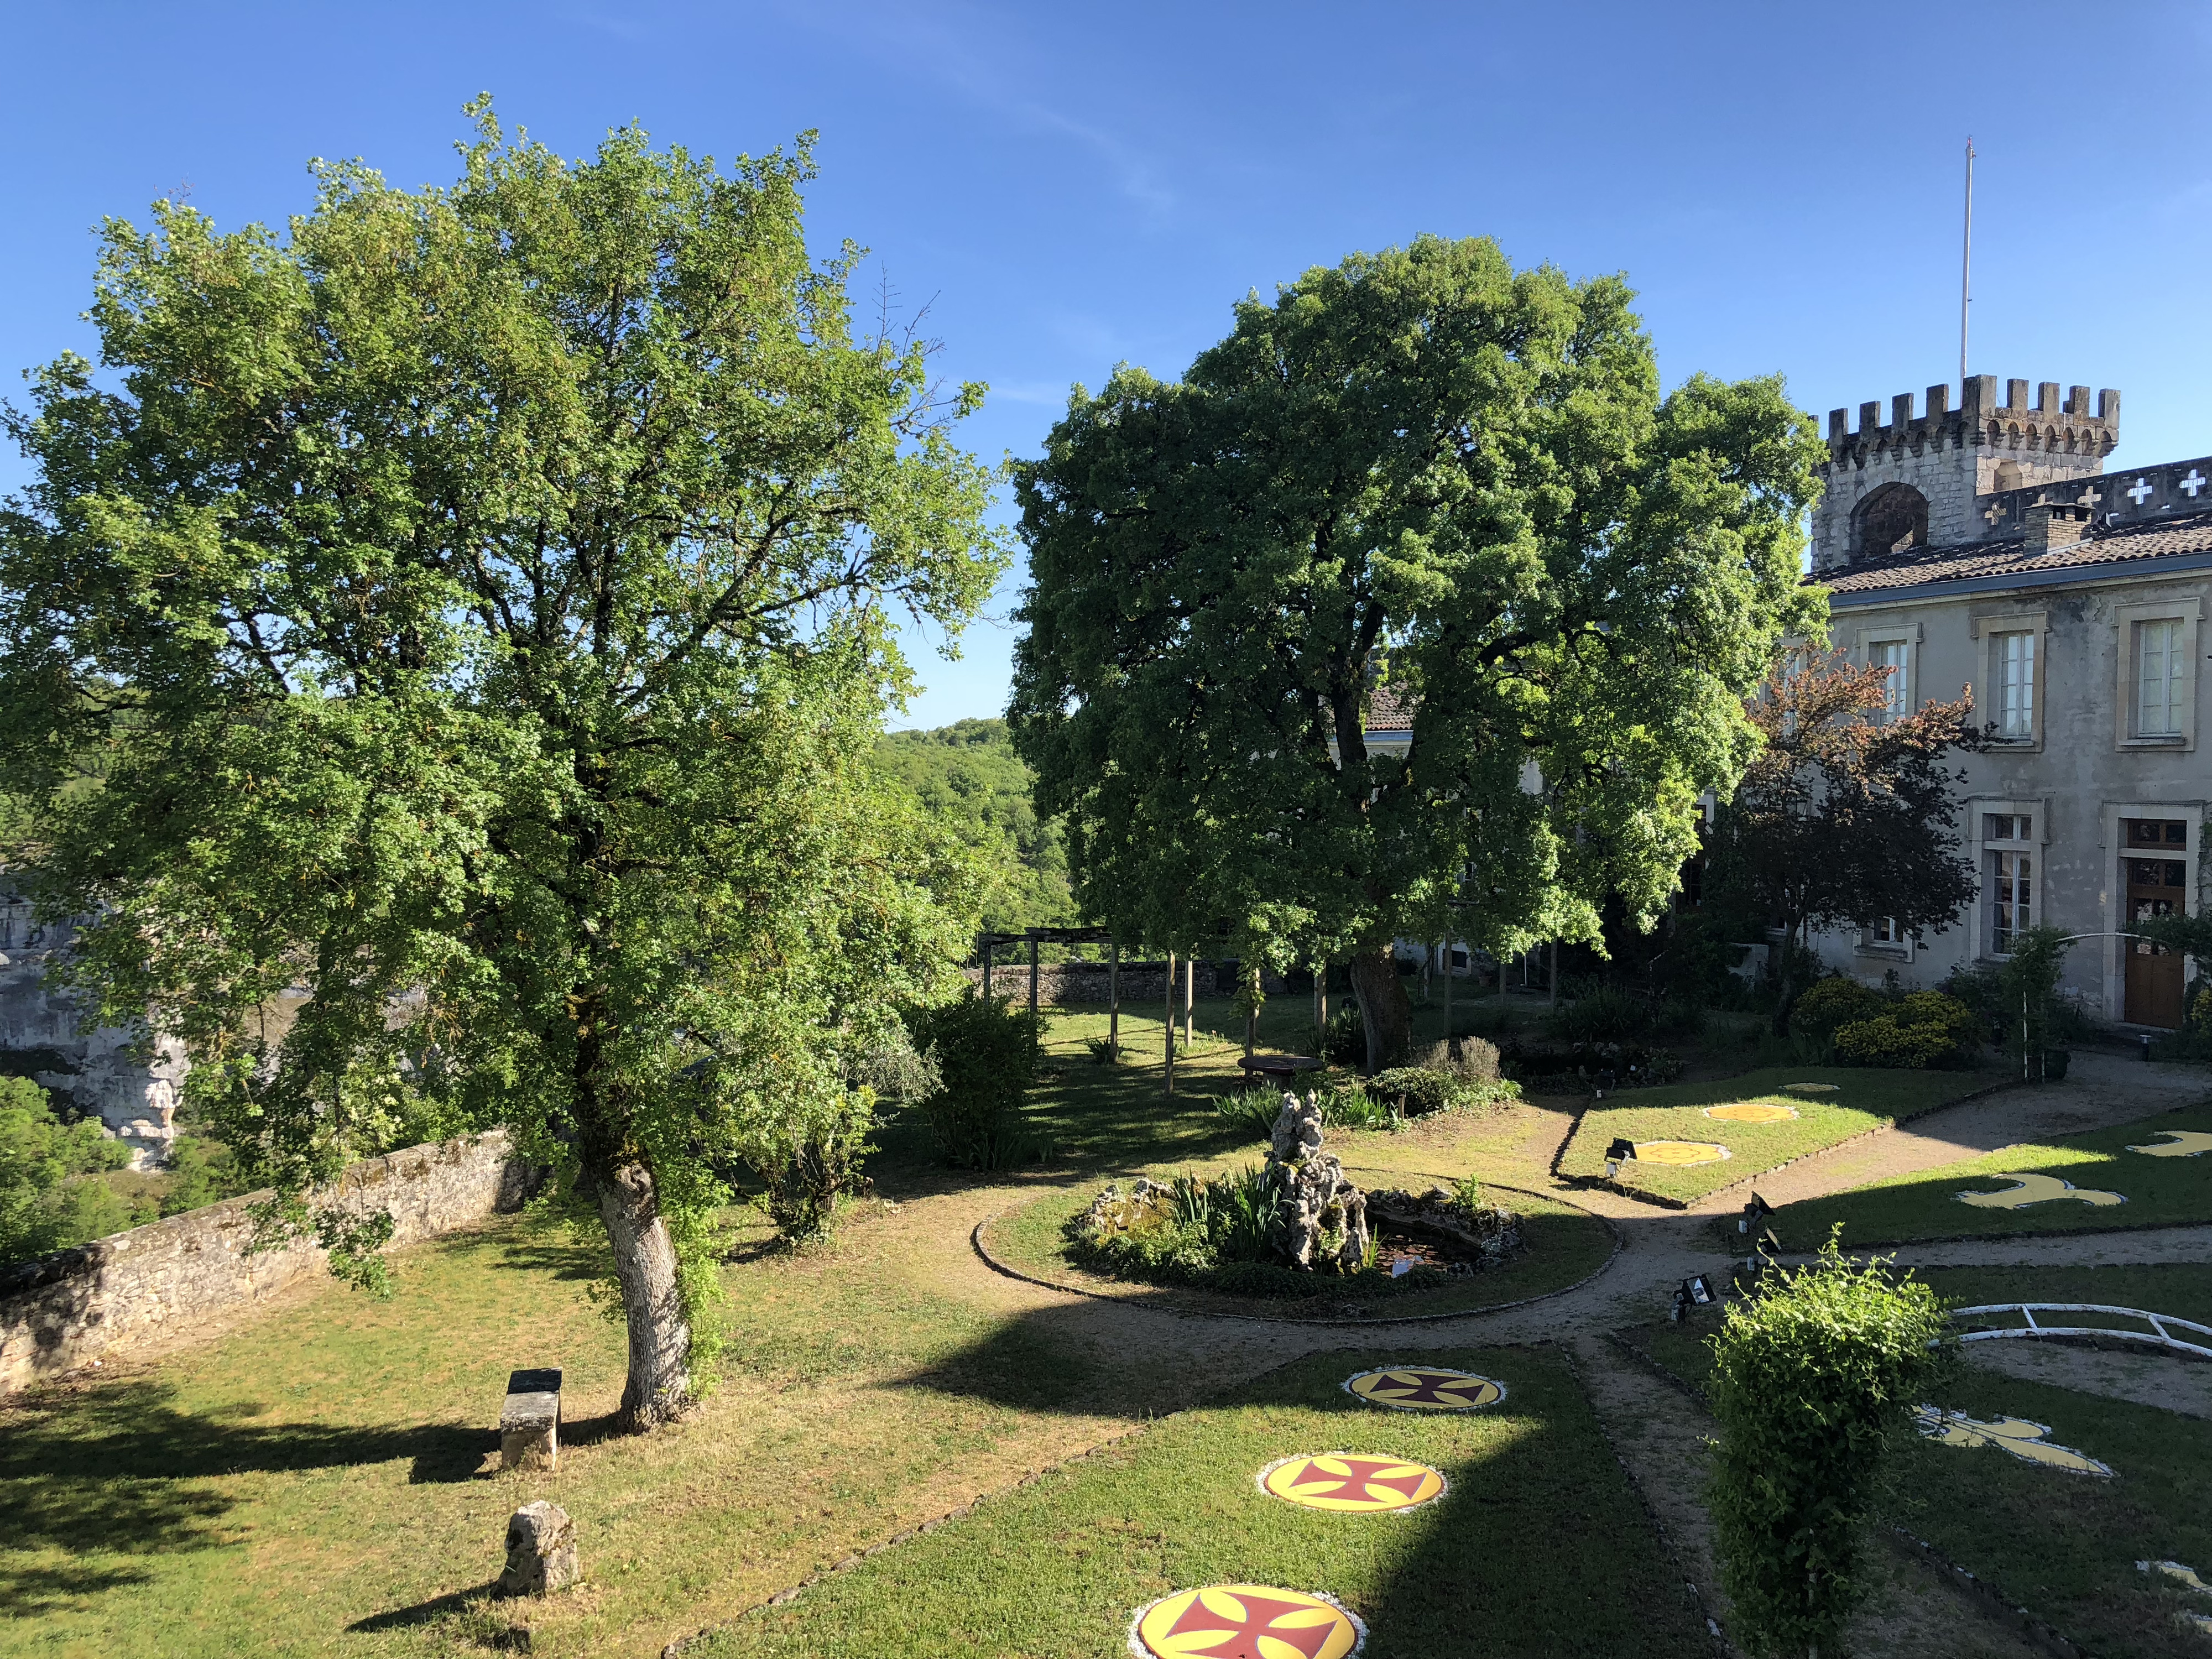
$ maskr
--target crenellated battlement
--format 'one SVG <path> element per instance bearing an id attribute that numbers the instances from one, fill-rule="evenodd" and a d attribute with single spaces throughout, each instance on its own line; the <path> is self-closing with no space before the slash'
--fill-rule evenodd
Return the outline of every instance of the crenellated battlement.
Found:
<path id="1" fill-rule="evenodd" d="M 2098 474 L 2118 441 L 2120 393 L 2100 389 L 2092 405 L 2090 387 L 2005 380 L 2002 399 L 1996 376 L 1975 376 L 1965 380 L 1955 408 L 1949 383 L 1929 386 L 1918 405 L 1910 392 L 1890 399 L 1886 420 L 1881 402 L 1862 403 L 1855 428 L 1845 409 L 1831 410 L 1827 424 L 1826 490 L 1813 517 L 1813 556 L 1815 573 L 1845 568 L 1860 560 L 1912 549 L 1965 544 L 1995 533 L 1980 507 L 1988 495 Z"/>
<path id="2" fill-rule="evenodd" d="M 2068 387 L 2063 398 L 2058 382 L 2039 383 L 2030 403 L 2030 381 L 2007 380 L 2003 401 L 1998 401 L 1996 376 L 1976 376 L 1965 381 L 1959 408 L 1951 408 L 1948 382 L 1927 386 L 1920 414 L 1915 415 L 1915 395 L 1906 392 L 1891 398 L 1887 422 L 1879 400 L 1860 404 L 1856 431 L 1850 425 L 1848 409 L 1835 409 L 1829 413 L 1826 434 L 1832 464 L 1849 460 L 1860 465 L 1883 453 L 1918 453 L 1935 446 L 1973 447 L 2101 459 L 2117 447 L 2121 394 L 2113 389 L 2100 389 L 2093 414 L 2088 386 Z"/>

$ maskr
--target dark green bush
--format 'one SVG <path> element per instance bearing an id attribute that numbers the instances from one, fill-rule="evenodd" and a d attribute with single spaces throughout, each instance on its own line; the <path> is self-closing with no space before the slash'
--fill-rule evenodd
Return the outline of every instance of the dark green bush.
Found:
<path id="1" fill-rule="evenodd" d="M 1023 1126 L 1023 1106 L 1037 1074 L 1038 1047 L 1036 1026 L 1025 1008 L 979 997 L 972 988 L 957 1002 L 908 1012 L 905 1017 L 914 1048 L 935 1066 L 942 1083 L 920 1103 L 941 1158 L 956 1166 L 984 1170 L 1004 1168 L 1020 1158 L 1028 1146 Z"/>
<path id="2" fill-rule="evenodd" d="M 1833 1237 L 1819 1258 L 1799 1271 L 1779 1270 L 1760 1297 L 1731 1301 L 1712 1345 L 1716 1364 L 1706 1392 L 1721 1431 L 1709 1493 L 1726 1587 L 1736 1609 L 1739 1631 L 1755 1650 L 1794 1654 L 1830 1650 L 1859 1593 L 1859 1557 L 1885 1452 L 1942 1367 L 1946 1314 L 1933 1290 L 1910 1279 L 1893 1283 L 1885 1263 L 1844 1259 Z"/>
<path id="3" fill-rule="evenodd" d="M 1791 1012 L 1789 1030 L 1816 1054 L 1825 1056 L 1839 1027 L 1878 1018 L 1887 1006 L 1883 994 L 1846 975 L 1832 975 L 1817 981 L 1801 995 Z"/>
<path id="4" fill-rule="evenodd" d="M 1547 1028 L 1554 1037 L 1571 1042 L 1630 1042 L 1650 1035 L 1654 1026 L 1654 1010 L 1645 1000 L 1616 986 L 1599 985 L 1585 990 L 1547 1018 Z"/>
<path id="5" fill-rule="evenodd" d="M 1360 1068 L 1366 1065 L 1366 1041 L 1363 1018 L 1356 1000 L 1347 999 L 1331 1013 L 1322 1034 L 1322 1057 L 1335 1066 Z"/>
<path id="6" fill-rule="evenodd" d="M 1403 1066 L 1381 1072 L 1364 1085 L 1368 1095 L 1384 1103 L 1400 1117 L 1411 1118 L 1443 1111 L 1475 1109 L 1503 1103 L 1518 1097 L 1518 1086 L 1501 1080 L 1477 1081 L 1456 1071 L 1425 1066 Z M 1491 1050 L 1493 1072 L 1496 1050 Z"/>

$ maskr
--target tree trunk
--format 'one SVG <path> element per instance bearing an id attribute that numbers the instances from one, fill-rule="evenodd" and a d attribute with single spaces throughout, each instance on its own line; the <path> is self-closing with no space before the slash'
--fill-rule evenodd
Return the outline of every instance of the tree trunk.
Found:
<path id="1" fill-rule="evenodd" d="M 624 1428 L 641 1432 L 681 1415 L 691 1401 L 689 1367 L 692 1340 L 680 1290 L 674 1244 L 659 1210 L 653 1175 L 643 1164 L 632 1162 L 600 1175 L 596 1181 L 598 1206 L 610 1238 L 627 1323 L 629 1369 L 619 1412 Z"/>
<path id="2" fill-rule="evenodd" d="M 1785 921 L 1775 969 L 1776 1008 L 1772 1030 L 1777 1036 L 1786 1036 L 1789 1033 L 1789 1023 L 1798 994 L 1794 975 L 1796 939 L 1798 923 L 1794 917 Z"/>
<path id="3" fill-rule="evenodd" d="M 1412 1047 L 1412 1018 L 1410 1001 L 1389 946 L 1384 944 L 1353 954 L 1349 963 L 1352 982 L 1360 1008 L 1367 1047 L 1368 1075 L 1401 1062 Z"/>

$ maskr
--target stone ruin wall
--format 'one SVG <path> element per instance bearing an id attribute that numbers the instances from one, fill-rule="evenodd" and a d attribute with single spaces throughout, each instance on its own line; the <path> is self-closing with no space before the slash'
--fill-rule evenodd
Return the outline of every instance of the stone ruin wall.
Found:
<path id="1" fill-rule="evenodd" d="M 10 1059 L 9 1071 L 27 1075 L 52 1092 L 65 1115 L 94 1115 L 131 1149 L 135 1167 L 165 1162 L 176 1135 L 174 1115 L 188 1060 L 176 1039 L 113 1027 L 80 1030 L 78 1000 L 47 988 L 46 975 L 58 952 L 66 948 L 74 933 L 66 925 L 39 924 L 29 904 L 13 894 L 0 894 L 0 1052 Z"/>
<path id="2" fill-rule="evenodd" d="M 240 1313 L 325 1270 L 325 1252 L 311 1240 L 250 1255 L 251 1206 L 272 1196 L 265 1191 L 208 1206 L 0 1271 L 0 1395 L 102 1359 L 137 1359 L 221 1334 Z M 350 1166 L 315 1201 L 356 1215 L 388 1208 L 394 1218 L 394 1248 L 468 1227 L 519 1208 L 537 1185 L 537 1174 L 512 1158 L 504 1130 L 417 1146 Z"/>

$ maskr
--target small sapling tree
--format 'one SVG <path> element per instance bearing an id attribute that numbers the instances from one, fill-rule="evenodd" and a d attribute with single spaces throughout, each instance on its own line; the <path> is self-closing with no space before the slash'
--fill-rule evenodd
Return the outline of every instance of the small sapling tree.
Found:
<path id="1" fill-rule="evenodd" d="M 1832 1235 L 1819 1258 L 1798 1271 L 1777 1270 L 1763 1295 L 1731 1303 L 1711 1344 L 1717 1360 L 1707 1393 L 1721 1431 L 1709 1495 L 1719 1542 L 1723 1579 L 1737 1611 L 1740 1632 L 1758 1651 L 1814 1658 L 1833 1643 L 1856 1597 L 1858 1559 L 1887 1446 L 1906 1428 L 1914 1403 L 1942 1368 L 1945 1314 L 1933 1290 L 1909 1278 L 1893 1281 L 1885 1262 L 1846 1260 Z"/>

